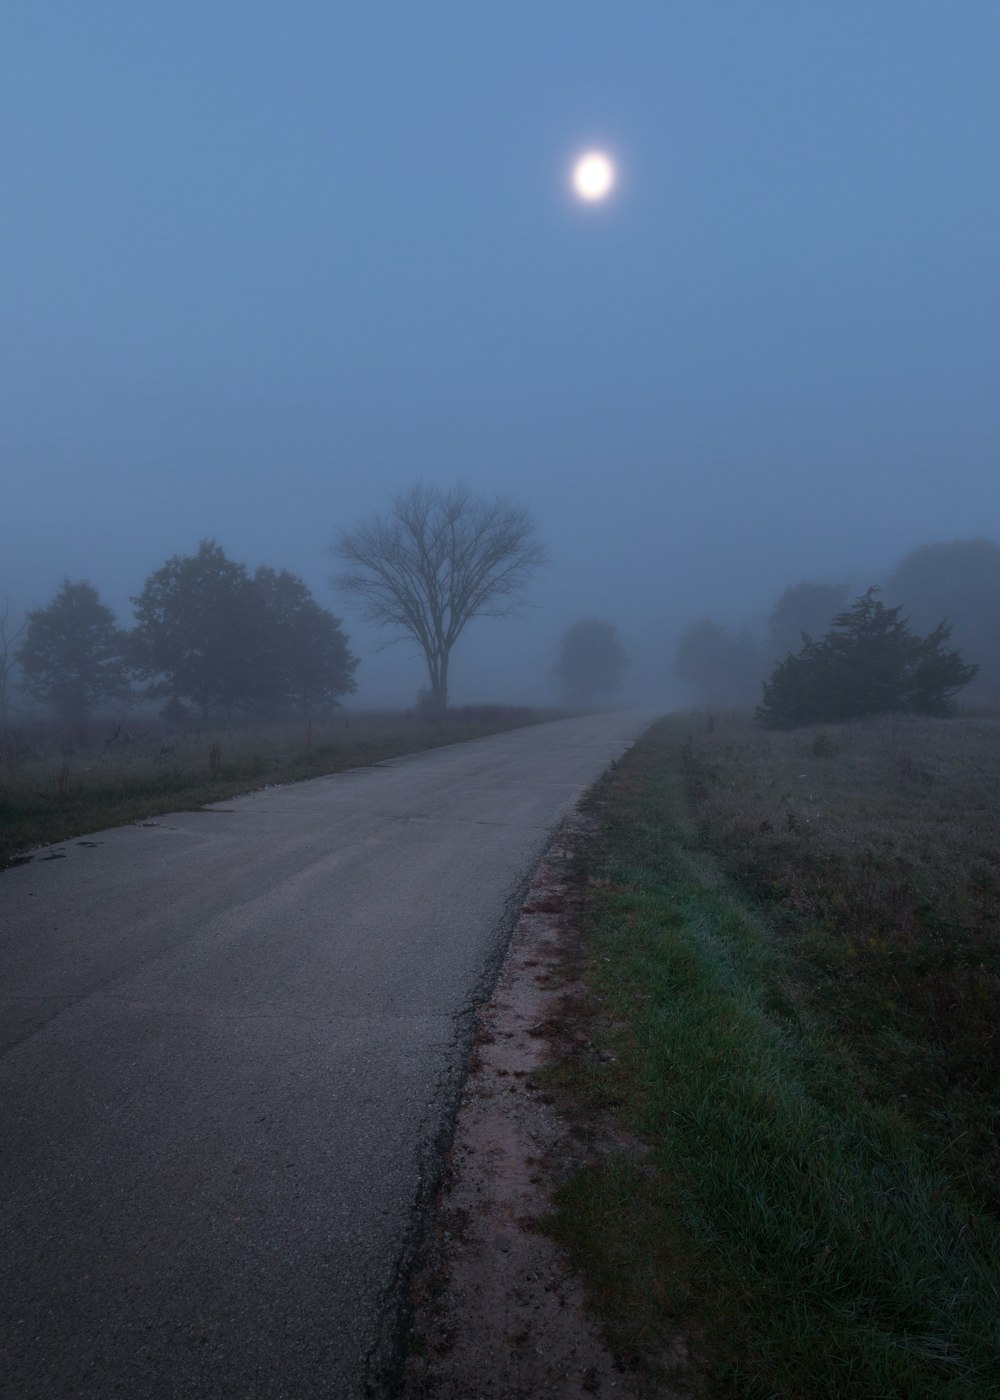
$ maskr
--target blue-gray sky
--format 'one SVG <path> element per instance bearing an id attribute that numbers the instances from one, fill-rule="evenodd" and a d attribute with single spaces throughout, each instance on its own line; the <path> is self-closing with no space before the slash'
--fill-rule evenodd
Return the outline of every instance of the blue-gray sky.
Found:
<path id="1" fill-rule="evenodd" d="M 478 622 L 456 654 L 456 699 L 539 691 L 561 630 L 581 616 L 607 616 L 645 656 L 639 675 L 665 670 L 677 623 L 707 613 L 747 620 L 802 577 L 872 581 L 913 544 L 1000 531 L 1000 188 L 1000 4 L 758 2 L 517 0 L 396 3 L 6 0 L 0 24 L 3 549 L 0 589 L 19 608 L 47 601 L 63 574 L 89 578 L 121 613 L 152 567 L 214 535 L 234 557 L 299 571 L 348 622 L 363 662 L 359 698 L 412 697 L 421 673 L 404 651 L 373 657 L 371 639 L 327 588 L 329 538 L 417 479 L 508 493 L 532 508 L 552 559 L 527 622 Z M 567 181 L 572 158 L 590 145 L 606 148 L 620 165 L 615 195 L 595 208 L 572 199 Z"/>

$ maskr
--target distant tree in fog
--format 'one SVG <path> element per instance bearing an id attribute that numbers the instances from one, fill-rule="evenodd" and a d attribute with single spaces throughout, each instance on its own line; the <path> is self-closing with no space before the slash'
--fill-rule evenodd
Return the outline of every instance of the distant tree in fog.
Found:
<path id="1" fill-rule="evenodd" d="M 340 696 L 355 691 L 354 673 L 359 663 L 351 654 L 339 618 L 317 603 L 306 583 L 291 573 L 260 566 L 253 575 L 253 586 L 263 600 L 265 624 L 260 639 L 261 692 L 266 702 L 279 711 L 291 707 L 304 716 L 336 706 Z"/>
<path id="2" fill-rule="evenodd" d="M 828 631 L 835 617 L 848 606 L 849 591 L 846 584 L 801 582 L 785 590 L 778 599 L 768 619 L 767 648 L 771 658 L 779 659 L 791 652 L 799 650 L 803 644 L 803 633 L 813 637 L 821 636 Z"/>
<path id="3" fill-rule="evenodd" d="M 537 541 L 534 523 L 526 510 L 500 497 L 490 500 L 474 496 L 464 487 L 445 490 L 420 484 L 397 496 L 386 513 L 375 515 L 339 535 L 329 550 L 345 567 L 333 580 L 335 587 L 362 602 L 367 619 L 396 633 L 392 641 L 410 638 L 420 646 L 428 670 L 430 706 L 440 710 L 447 706 L 449 665 L 454 646 L 468 622 L 478 616 L 501 617 L 512 613 L 531 576 L 544 562 L 544 552 Z"/>
<path id="4" fill-rule="evenodd" d="M 26 618 L 19 626 L 15 626 L 11 621 L 9 600 L 5 600 L 0 610 L 0 723 L 6 722 L 11 709 L 12 678 L 17 662 L 16 644 L 25 631 L 27 624 Z"/>
<path id="5" fill-rule="evenodd" d="M 958 652 L 945 647 L 951 630 L 942 622 L 923 638 L 913 635 L 900 607 L 888 608 L 877 599 L 877 588 L 870 588 L 846 611 L 837 616 L 830 631 L 818 641 L 807 638 L 801 649 L 778 663 L 764 686 L 764 698 L 756 716 L 768 728 L 790 728 L 813 723 L 830 723 L 895 711 L 943 717 L 953 713 L 955 694 L 975 677 L 977 667 L 965 664 Z"/>
<path id="6" fill-rule="evenodd" d="M 609 695 L 620 687 L 622 677 L 628 663 L 628 658 L 615 625 L 595 618 L 582 620 L 571 626 L 563 636 L 555 670 L 567 692 L 576 701 L 590 706 L 597 697 Z"/>
<path id="7" fill-rule="evenodd" d="M 112 610 L 101 601 L 98 592 L 89 582 L 64 580 L 51 603 L 28 614 L 22 642 L 17 653 L 21 669 L 21 688 L 33 699 L 53 709 L 64 720 L 75 722 L 85 719 L 90 712 L 104 701 L 123 698 L 128 692 L 128 670 L 125 659 L 126 634 L 118 627 Z"/>
<path id="8" fill-rule="evenodd" d="M 944 620 L 951 626 L 956 646 L 969 661 L 980 666 L 979 682 L 1000 693 L 1000 545 L 984 538 L 921 545 L 902 558 L 885 582 L 885 595 L 890 601 L 902 604 L 916 627 L 929 628 Z"/>
<path id="9" fill-rule="evenodd" d="M 704 704 L 724 705 L 748 703 L 758 694 L 762 671 L 762 664 L 759 646 L 751 634 L 744 630 L 736 632 L 710 619 L 703 619 L 691 625 L 679 639 L 674 655 L 673 670 L 677 676 L 696 685 L 700 702 Z"/>
<path id="10" fill-rule="evenodd" d="M 358 662 L 351 656 L 339 620 L 316 602 L 306 584 L 293 574 L 261 566 L 252 577 L 244 564 L 229 559 L 216 541 L 203 541 L 194 555 L 176 555 L 147 579 L 141 594 L 133 600 L 137 622 L 130 644 L 136 669 L 150 682 L 147 695 L 170 697 L 168 711 L 179 716 L 185 701 L 194 703 L 204 721 L 216 709 L 230 717 L 237 709 L 277 714 L 293 708 L 304 714 L 331 706 L 338 696 L 354 690 L 353 672 Z"/>
<path id="11" fill-rule="evenodd" d="M 169 696 L 174 711 L 186 700 L 194 703 L 204 720 L 218 706 L 231 716 L 234 707 L 251 704 L 259 695 L 263 682 L 259 665 L 260 640 L 265 628 L 263 600 L 253 588 L 245 565 L 230 560 L 215 541 L 203 541 L 194 555 L 175 555 L 148 577 L 140 595 L 132 599 L 137 623 L 132 635 L 132 655 L 137 671 L 149 680 L 148 696 Z"/>

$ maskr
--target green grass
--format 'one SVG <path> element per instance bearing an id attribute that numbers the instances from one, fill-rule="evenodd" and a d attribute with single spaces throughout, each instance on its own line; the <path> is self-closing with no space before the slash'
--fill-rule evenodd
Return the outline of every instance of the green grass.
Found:
<path id="1" fill-rule="evenodd" d="M 776 737 L 735 721 L 687 737 L 681 757 L 686 802 L 701 843 L 713 853 L 736 889 L 768 914 L 797 970 L 804 1001 L 841 1041 L 848 1044 L 866 1096 L 902 1111 L 932 1152 L 941 1154 L 978 1206 L 1000 1216 L 1000 868 L 1000 724 L 984 716 L 943 721 L 899 717 L 837 727 L 829 734 L 807 730 Z"/>
<path id="2" fill-rule="evenodd" d="M 849 1034 L 852 1017 L 863 1030 L 870 1009 L 864 996 L 826 1011 L 812 984 L 811 960 L 821 935 L 804 914 L 797 924 L 733 882 L 710 839 L 690 790 L 686 726 L 672 719 L 655 726 L 596 793 L 593 806 L 601 826 L 591 854 L 584 971 L 592 998 L 594 1040 L 615 1058 L 565 1062 L 547 1077 L 584 1117 L 607 1111 L 648 1150 L 619 1150 L 572 1176 L 561 1188 L 550 1224 L 586 1280 L 613 1347 L 622 1357 L 655 1369 L 678 1329 L 692 1337 L 697 1366 L 683 1377 L 688 1387 L 711 1396 L 977 1399 L 1000 1393 L 1000 1227 L 947 1149 L 948 1123 L 938 1135 L 886 1086 L 871 1091 L 870 1037 Z M 812 950 L 794 935 L 811 928 Z"/>
<path id="3" fill-rule="evenodd" d="M 172 811 L 214 803 L 273 784 L 298 781 L 558 717 L 558 712 L 499 706 L 480 706 L 450 711 L 443 721 L 427 721 L 406 713 L 339 714 L 309 726 L 291 722 L 180 733 L 154 724 L 129 731 L 110 723 L 70 733 L 50 725 L 26 726 L 0 736 L 0 869 L 30 848 Z"/>

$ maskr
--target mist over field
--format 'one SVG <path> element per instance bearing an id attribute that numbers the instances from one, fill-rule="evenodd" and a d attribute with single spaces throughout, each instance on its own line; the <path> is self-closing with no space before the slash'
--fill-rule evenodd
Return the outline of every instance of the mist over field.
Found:
<path id="1" fill-rule="evenodd" d="M 990 5 L 827 8 L 568 4 L 420 6 L 28 4 L 6 6 L 0 73 L 4 158 L 0 452 L 4 479 L 0 594 L 16 617 L 50 602 L 63 578 L 90 581 L 124 626 L 149 574 L 213 538 L 233 561 L 296 573 L 342 621 L 358 665 L 352 706 L 411 705 L 427 678 L 417 646 L 388 647 L 354 600 L 331 589 L 331 542 L 417 483 L 506 497 L 529 512 L 549 561 L 526 586 L 520 616 L 472 621 L 453 651 L 452 700 L 549 703 L 563 695 L 555 669 L 562 636 L 584 618 L 613 623 L 629 658 L 618 697 L 668 708 L 698 694 L 672 671 L 678 638 L 703 617 L 760 638 L 778 596 L 801 581 L 843 584 L 853 599 L 920 544 L 1000 537 L 998 192 L 1000 11 Z M 591 146 L 610 153 L 618 179 L 607 200 L 585 205 L 570 189 L 571 162 Z"/>
<path id="2" fill-rule="evenodd" d="M 0 1391 L 19 1400 L 201 1397 L 704 1396 L 1000 1398 L 1000 26 L 997 0 L 353 0 L 5 0 L 0 16 L 0 1090 Z"/>

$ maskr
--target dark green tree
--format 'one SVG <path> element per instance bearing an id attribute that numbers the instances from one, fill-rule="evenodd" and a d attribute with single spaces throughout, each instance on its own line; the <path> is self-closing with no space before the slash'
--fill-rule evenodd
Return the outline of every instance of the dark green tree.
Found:
<path id="1" fill-rule="evenodd" d="M 29 613 L 22 642 L 18 650 L 22 689 L 33 699 L 52 708 L 64 721 L 79 722 L 101 703 L 128 695 L 128 669 L 125 658 L 126 635 L 117 625 L 113 611 L 102 602 L 96 589 L 88 581 L 72 582 L 65 578 L 51 604 Z"/>
<path id="2" fill-rule="evenodd" d="M 899 561 L 886 581 L 884 592 L 889 603 L 904 603 L 913 625 L 921 630 L 930 628 L 944 618 L 952 628 L 954 644 L 964 657 L 981 668 L 976 687 L 987 687 L 1000 694 L 1000 545 L 986 538 L 974 538 L 918 546 Z"/>
<path id="3" fill-rule="evenodd" d="M 148 696 L 167 696 L 174 711 L 186 700 L 195 704 L 203 720 L 219 708 L 230 718 L 235 708 L 255 706 L 268 688 L 261 646 L 267 632 L 265 603 L 244 565 L 228 559 L 222 547 L 212 540 L 202 542 L 194 555 L 175 555 L 147 578 L 141 594 L 133 600 L 137 624 L 132 635 L 132 655 L 137 671 L 148 680 Z"/>
<path id="4" fill-rule="evenodd" d="M 359 663 L 351 654 L 339 619 L 317 603 L 306 583 L 291 572 L 260 566 L 254 574 L 253 585 L 264 604 L 265 625 L 260 639 L 260 675 L 258 688 L 261 703 L 277 712 L 293 708 L 305 717 L 338 704 L 340 696 L 355 691 L 354 673 Z"/>
<path id="5" fill-rule="evenodd" d="M 799 650 L 803 643 L 803 635 L 820 636 L 827 632 L 836 616 L 847 607 L 849 599 L 847 584 L 812 582 L 801 582 L 783 591 L 767 620 L 767 651 L 771 659 L 781 659 L 791 652 Z"/>
<path id="6" fill-rule="evenodd" d="M 736 632 L 708 618 L 693 623 L 680 637 L 674 654 L 673 671 L 680 678 L 693 683 L 697 688 L 700 703 L 708 705 L 734 705 L 750 702 L 758 691 L 762 670 L 760 650 L 752 635 L 744 630 Z"/>
<path id="7" fill-rule="evenodd" d="M 849 609 L 836 617 L 830 631 L 818 641 L 806 636 L 800 649 L 777 664 L 764 687 L 764 700 L 756 711 L 758 720 L 768 728 L 790 728 L 813 723 L 834 723 L 887 712 L 905 712 L 942 717 L 953 713 L 955 694 L 975 677 L 977 667 L 965 664 L 957 652 L 946 647 L 951 629 L 942 621 L 924 638 L 912 634 L 907 620 L 901 617 L 902 607 L 888 608 L 875 597 L 879 589 L 870 587 Z"/>
<path id="8" fill-rule="evenodd" d="M 615 626 L 608 622 L 593 618 L 580 621 L 571 626 L 563 636 L 555 669 L 563 685 L 574 700 L 586 705 L 592 704 L 597 697 L 609 695 L 619 688 L 623 674 L 628 664 L 628 658 Z"/>

